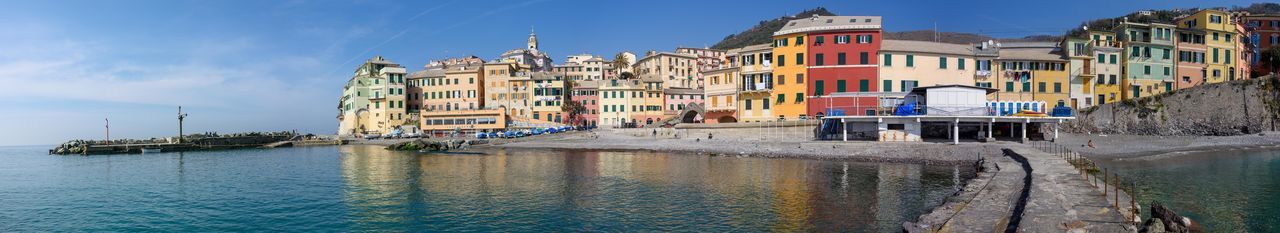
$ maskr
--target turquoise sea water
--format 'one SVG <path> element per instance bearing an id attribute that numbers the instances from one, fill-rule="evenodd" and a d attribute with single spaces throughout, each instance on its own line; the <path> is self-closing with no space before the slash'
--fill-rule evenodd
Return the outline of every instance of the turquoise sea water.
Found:
<path id="1" fill-rule="evenodd" d="M 868 231 L 899 232 L 901 224 L 936 206 L 974 172 L 969 167 L 884 164 L 810 160 L 715 157 L 644 152 L 609 152 L 544 150 L 492 151 L 486 155 L 448 155 L 389 152 L 373 146 L 335 146 L 132 155 L 72 156 L 45 155 L 45 147 L 0 147 L 0 232 L 25 231 L 175 231 L 194 232 L 223 231 L 512 231 L 535 232 L 560 231 Z"/>
<path id="2" fill-rule="evenodd" d="M 1137 195 L 1140 203 L 1146 206 L 1153 200 L 1158 201 L 1170 208 L 1201 223 L 1211 232 L 1280 232 L 1280 150 L 1238 150 L 1209 152 L 1154 160 L 1130 161 L 1100 161 L 1099 163 L 1110 170 L 1118 173 L 1122 182 L 1134 184 L 1138 187 Z"/>

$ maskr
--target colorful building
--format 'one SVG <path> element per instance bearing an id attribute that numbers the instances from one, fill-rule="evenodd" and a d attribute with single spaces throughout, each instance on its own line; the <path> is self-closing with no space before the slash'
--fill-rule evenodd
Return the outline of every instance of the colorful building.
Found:
<path id="1" fill-rule="evenodd" d="M 1236 43 L 1240 41 L 1236 35 L 1236 29 L 1229 13 L 1222 11 L 1210 9 L 1205 9 L 1177 20 L 1177 27 L 1186 29 L 1204 31 L 1207 56 L 1206 63 L 1207 83 L 1217 83 L 1232 80 L 1238 76 L 1235 65 L 1239 60 L 1235 57 L 1239 55 Z"/>
<path id="2" fill-rule="evenodd" d="M 632 111 L 632 118 L 638 121 L 643 125 L 649 125 L 660 124 L 665 118 L 663 107 L 665 103 L 664 94 L 666 80 L 656 77 L 648 77 L 646 78 L 641 78 L 641 82 L 644 86 L 642 94 L 643 101 L 638 111 Z"/>
<path id="3" fill-rule="evenodd" d="M 1123 22 L 1116 31 L 1124 47 L 1121 64 L 1122 68 L 1123 80 L 1121 80 L 1121 100 L 1150 96 L 1174 90 L 1174 40 L 1175 30 L 1174 25 L 1155 23 L 1145 23 Z"/>
<path id="4" fill-rule="evenodd" d="M 645 98 L 641 95 L 644 91 L 644 87 L 638 79 L 621 80 L 622 79 L 611 79 L 603 82 L 598 89 L 599 111 L 599 127 L 619 127 L 634 126 L 638 123 L 632 114 L 643 111 L 639 108 L 645 104 Z"/>
<path id="5" fill-rule="evenodd" d="M 1177 32 L 1178 35 L 1176 43 L 1177 53 L 1176 68 L 1175 88 L 1182 89 L 1201 85 L 1208 81 L 1207 60 L 1206 61 L 1208 48 L 1205 43 L 1206 36 L 1205 31 L 1191 28 L 1179 28 Z"/>
<path id="6" fill-rule="evenodd" d="M 773 37 L 773 44 L 774 66 L 773 70 L 775 83 L 772 91 L 774 98 L 773 113 L 779 121 L 803 119 L 809 118 L 808 111 L 806 85 L 806 78 L 808 71 L 808 67 L 805 62 L 809 45 L 804 42 L 808 34 L 804 31 L 796 33 L 780 34 L 775 33 Z"/>
<path id="7" fill-rule="evenodd" d="M 689 54 L 697 57 L 695 70 L 698 72 L 695 75 L 695 88 L 700 89 L 704 88 L 707 80 L 701 76 L 702 72 L 722 68 L 727 64 L 726 59 L 726 51 L 722 50 L 706 48 L 699 48 L 679 47 L 675 49 L 675 53 Z"/>
<path id="8" fill-rule="evenodd" d="M 880 91 L 885 92 L 910 92 L 912 88 L 945 85 L 974 85 L 974 76 L 980 65 L 976 61 L 974 52 L 969 45 L 919 41 L 893 40 L 883 40 L 879 55 L 880 59 Z"/>
<path id="9" fill-rule="evenodd" d="M 530 89 L 532 93 L 530 101 L 533 103 L 531 110 L 531 118 L 534 123 L 553 123 L 564 124 L 564 118 L 568 116 L 562 110 L 563 102 L 568 99 L 568 93 L 565 87 L 567 80 L 564 76 L 551 72 L 535 72 L 531 74 L 532 85 Z"/>
<path id="10" fill-rule="evenodd" d="M 1256 40 L 1257 44 L 1249 44 L 1252 46 L 1245 49 L 1255 51 L 1254 56 L 1264 50 L 1274 46 L 1280 45 L 1280 14 L 1255 14 L 1244 16 L 1244 20 L 1247 31 L 1243 39 Z M 1251 70 L 1257 71 L 1257 73 L 1264 74 L 1272 72 L 1272 66 L 1271 61 L 1262 60 L 1258 60 L 1248 64 L 1252 64 Z"/>
<path id="11" fill-rule="evenodd" d="M 649 51 L 645 57 L 640 59 L 633 65 L 634 73 L 637 77 L 644 77 L 657 78 L 663 81 L 664 86 L 672 88 L 697 88 L 697 56 L 689 54 Z"/>
<path id="12" fill-rule="evenodd" d="M 735 66 L 729 66 L 729 67 L 702 72 L 707 81 L 704 91 L 705 101 L 704 99 L 705 123 L 730 123 L 738 121 L 736 104 L 739 76 L 739 69 Z"/>
<path id="13" fill-rule="evenodd" d="M 1091 61 L 1093 65 L 1091 68 L 1096 76 L 1091 79 L 1091 84 L 1083 86 L 1087 93 L 1091 93 L 1092 98 L 1086 97 L 1082 105 L 1078 106 L 1081 108 L 1119 101 L 1123 97 L 1121 80 L 1123 80 L 1123 75 L 1121 63 L 1121 59 L 1123 52 L 1123 48 L 1115 33 L 1107 31 L 1089 31 L 1092 53 L 1095 58 Z"/>
<path id="14" fill-rule="evenodd" d="M 730 50 L 730 54 L 736 54 L 735 62 L 739 65 L 739 77 L 737 81 L 739 85 L 737 101 L 738 121 L 743 122 L 754 122 L 771 121 L 775 119 L 770 109 L 773 85 L 773 78 L 772 49 L 770 44 L 759 44 L 738 49 Z"/>
<path id="15" fill-rule="evenodd" d="M 664 119 L 669 119 L 675 117 L 679 114 L 688 109 L 690 105 L 703 105 L 705 102 L 703 89 L 671 88 L 663 90 L 663 96 L 665 104 L 663 113 Z M 701 123 L 702 119 L 696 119 Z"/>
<path id="16" fill-rule="evenodd" d="M 579 114 L 577 119 L 569 119 L 569 124 L 585 126 L 598 126 L 600 105 L 599 100 L 599 87 L 602 81 L 598 80 L 592 80 L 590 81 L 581 81 L 575 82 L 572 88 L 572 100 L 580 103 L 583 107 L 583 112 Z"/>
<path id="17" fill-rule="evenodd" d="M 879 68 L 879 53 L 882 37 L 880 16 L 821 16 L 815 15 L 809 18 L 790 20 L 774 35 L 805 34 L 807 71 L 806 79 L 807 111 L 809 116 L 824 116 L 832 114 L 849 115 L 877 115 L 876 110 L 879 104 L 876 98 L 852 97 L 832 97 L 834 93 L 854 93 L 879 92 L 878 74 Z"/>
<path id="18" fill-rule="evenodd" d="M 405 112 L 406 92 L 405 67 L 375 55 L 357 68 L 354 75 L 346 84 L 343 89 L 343 95 L 339 102 L 339 126 L 337 134 L 347 136 L 389 133 L 403 125 L 410 116 Z"/>
<path id="19" fill-rule="evenodd" d="M 999 68 L 995 71 L 997 83 L 1003 84 L 993 100 L 998 101 L 1041 101 L 1053 106 L 1068 106 L 1070 89 L 1067 67 L 1068 59 L 1055 42 L 1022 42 L 999 44 L 999 56 L 996 60 L 999 64 Z"/>
<path id="20" fill-rule="evenodd" d="M 485 76 L 485 82 L 484 86 L 485 92 L 486 109 L 502 109 L 507 112 L 503 115 L 514 118 L 531 118 L 532 113 L 530 100 L 532 91 L 531 88 L 533 82 L 527 68 L 514 62 L 497 62 L 483 64 L 483 72 Z"/>

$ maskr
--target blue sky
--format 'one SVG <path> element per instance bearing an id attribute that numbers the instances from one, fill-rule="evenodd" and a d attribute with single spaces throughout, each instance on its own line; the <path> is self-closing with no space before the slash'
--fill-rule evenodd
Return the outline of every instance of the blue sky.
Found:
<path id="1" fill-rule="evenodd" d="M 503 51 L 522 47 L 531 27 L 537 32 L 542 48 L 559 61 L 569 54 L 591 53 L 608 57 L 620 51 L 672 50 L 676 46 L 706 47 L 729 35 L 768 19 L 820 6 L 842 15 L 884 15 L 886 31 L 901 31 L 938 28 L 943 31 L 982 33 L 1000 37 L 1018 37 L 1034 34 L 1055 34 L 1076 26 L 1083 20 L 1121 15 L 1135 10 L 1246 5 L 1246 1 L 1056 1 L 1053 5 L 1031 1 L 945 1 L 598 1 L 546 0 L 519 1 L 455 0 L 431 1 L 123 1 L 12 1 L 0 8 L 0 117 L 0 145 L 54 144 L 75 138 L 102 139 L 104 118 L 111 118 L 113 138 L 144 138 L 176 135 L 176 106 L 181 105 L 191 114 L 186 123 L 187 132 L 225 132 L 291 130 L 329 135 L 336 129 L 337 101 L 342 85 L 359 62 L 378 54 L 416 70 L 431 59 L 469 55 L 492 59 Z"/>

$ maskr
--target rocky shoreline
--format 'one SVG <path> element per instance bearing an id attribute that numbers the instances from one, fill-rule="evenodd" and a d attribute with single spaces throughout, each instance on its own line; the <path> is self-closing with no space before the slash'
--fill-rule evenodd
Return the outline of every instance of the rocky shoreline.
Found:
<path id="1" fill-rule="evenodd" d="M 1166 158 L 1199 153 L 1211 153 L 1217 151 L 1234 150 L 1269 149 L 1280 148 L 1280 132 L 1263 132 L 1255 134 L 1228 136 L 1156 136 L 1134 135 L 1080 134 L 1061 134 L 1056 143 L 1062 145 L 1068 146 L 1074 151 L 1091 158 L 1102 159 L 1151 159 Z M 1091 141 L 1093 146 L 1088 146 Z"/>

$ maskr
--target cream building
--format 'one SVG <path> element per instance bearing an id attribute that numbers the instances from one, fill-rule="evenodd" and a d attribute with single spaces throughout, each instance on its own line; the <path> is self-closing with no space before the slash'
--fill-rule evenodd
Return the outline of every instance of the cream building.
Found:
<path id="1" fill-rule="evenodd" d="M 645 103 L 644 90 L 644 85 L 637 79 L 624 80 L 614 79 L 601 82 L 600 86 L 597 91 L 599 103 L 599 126 L 604 127 L 620 127 L 629 124 L 634 125 L 638 123 L 631 115 L 644 111 L 640 109 Z"/>
<path id="2" fill-rule="evenodd" d="M 353 76 L 344 87 L 339 106 L 340 113 L 338 117 L 339 122 L 338 135 L 349 136 L 389 133 L 403 125 L 408 116 L 405 105 L 406 101 L 405 94 L 406 89 L 405 68 L 380 56 L 376 56 L 362 64 L 357 68 Z"/>
<path id="3" fill-rule="evenodd" d="M 706 114 L 704 123 L 726 123 L 737 122 L 737 104 L 736 104 L 739 76 L 739 72 L 737 67 L 728 67 L 726 68 L 709 70 L 701 73 L 707 82 L 704 91 L 705 100 L 704 107 Z"/>
<path id="4" fill-rule="evenodd" d="M 646 78 L 657 78 L 662 79 L 665 87 L 680 88 L 702 88 L 697 86 L 696 78 L 697 72 L 697 56 L 688 54 L 649 51 L 645 57 L 640 59 L 633 65 L 634 73 L 637 77 Z"/>
<path id="5" fill-rule="evenodd" d="M 771 108 L 772 102 L 770 102 L 774 83 L 773 78 L 773 66 L 772 61 L 773 57 L 771 44 L 759 44 L 737 49 L 730 50 L 729 54 L 735 54 L 732 63 L 739 66 L 737 109 L 738 121 L 743 122 L 753 122 L 772 121 L 776 119 L 772 113 Z"/>
<path id="6" fill-rule="evenodd" d="M 880 67 L 881 92 L 910 92 L 912 88 L 943 85 L 975 85 L 974 76 L 979 67 L 974 53 L 968 45 L 918 41 L 894 40 L 883 40 L 879 54 L 881 58 Z"/>

